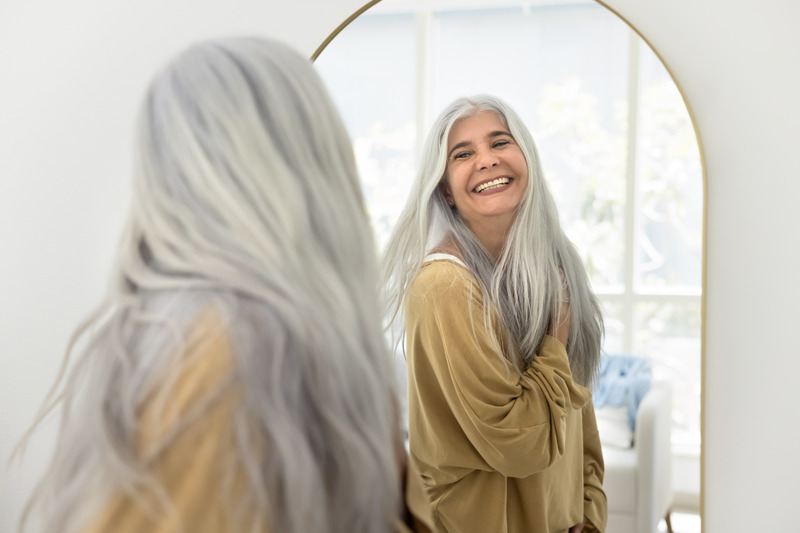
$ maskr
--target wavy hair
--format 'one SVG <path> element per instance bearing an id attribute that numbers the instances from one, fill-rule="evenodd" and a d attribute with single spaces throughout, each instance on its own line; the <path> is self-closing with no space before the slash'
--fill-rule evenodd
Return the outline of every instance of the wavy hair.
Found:
<path id="1" fill-rule="evenodd" d="M 134 161 L 132 202 L 108 289 L 100 305 L 74 332 L 58 377 L 31 431 L 55 408 L 61 409 L 61 424 L 54 458 L 27 505 L 25 515 L 42 517 L 43 532 L 78 532 L 115 492 L 123 491 L 159 502 L 166 513 L 170 506 L 135 450 L 137 414 L 148 394 L 164 386 L 163 375 L 177 375 L 186 364 L 181 355 L 200 316 L 211 307 L 220 316 L 234 356 L 233 379 L 243 391 L 232 431 L 239 467 L 245 471 L 246 489 L 235 511 L 249 519 L 236 530 L 371 533 L 391 530 L 402 506 L 396 454 L 400 429 L 394 371 L 382 331 L 375 252 L 349 138 L 328 93 L 308 60 L 280 43 L 256 38 L 234 38 L 203 42 L 188 48 L 154 77 L 140 111 Z M 268 453 L 258 453 L 252 443 L 261 443 Z"/>
<path id="2" fill-rule="evenodd" d="M 428 253 L 446 236 L 451 235 L 459 247 L 465 263 L 479 281 L 484 294 L 484 315 L 487 327 L 491 329 L 489 309 L 494 309 L 519 352 L 502 354 L 520 372 L 529 365 L 540 348 L 553 317 L 559 317 L 562 301 L 568 298 L 571 323 L 567 347 L 571 368 L 576 381 L 586 386 L 592 386 L 599 365 L 603 326 L 602 312 L 598 301 L 592 290 L 580 255 L 561 227 L 555 202 L 543 175 L 537 150 L 532 135 L 515 111 L 502 100 L 489 94 L 454 100 L 437 118 L 424 144 L 422 163 L 407 201 L 387 245 L 383 260 L 383 280 L 387 303 L 389 328 L 400 333 L 406 294 Z M 528 166 L 528 185 L 499 259 L 492 258 L 455 210 L 448 205 L 440 186 L 446 175 L 447 142 L 450 130 L 458 119 L 475 115 L 482 111 L 492 111 L 500 117 L 522 150 Z"/>

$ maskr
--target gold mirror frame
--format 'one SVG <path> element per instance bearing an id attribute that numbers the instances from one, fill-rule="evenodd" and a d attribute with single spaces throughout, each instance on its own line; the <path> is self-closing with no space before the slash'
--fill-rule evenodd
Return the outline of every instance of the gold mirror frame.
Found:
<path id="1" fill-rule="evenodd" d="M 706 355 L 706 296 L 707 274 L 707 225 L 708 203 L 708 182 L 705 156 L 701 137 L 693 110 L 682 87 L 676 78 L 672 70 L 659 52 L 637 27 L 603 0 L 593 0 L 625 23 L 653 52 L 665 68 L 672 81 L 676 87 L 687 110 L 691 121 L 698 147 L 702 172 L 702 189 L 703 193 L 702 206 L 701 298 L 701 313 L 700 340 L 701 344 L 700 367 L 701 376 L 700 413 L 700 430 L 701 434 L 700 453 L 700 480 L 699 511 L 701 526 L 701 533 L 704 531 L 704 501 L 705 487 L 704 468 L 705 446 L 705 429 Z M 382 0 L 370 0 L 341 23 L 318 47 L 311 56 L 311 62 L 315 61 L 336 36 L 353 21 Z"/>

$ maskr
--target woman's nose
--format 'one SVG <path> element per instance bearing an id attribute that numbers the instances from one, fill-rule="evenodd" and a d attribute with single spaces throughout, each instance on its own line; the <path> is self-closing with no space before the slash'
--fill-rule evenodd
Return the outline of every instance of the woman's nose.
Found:
<path id="1" fill-rule="evenodd" d="M 490 168 L 499 164 L 499 157 L 490 150 L 484 150 L 479 152 L 477 161 L 480 169 L 486 169 Z"/>

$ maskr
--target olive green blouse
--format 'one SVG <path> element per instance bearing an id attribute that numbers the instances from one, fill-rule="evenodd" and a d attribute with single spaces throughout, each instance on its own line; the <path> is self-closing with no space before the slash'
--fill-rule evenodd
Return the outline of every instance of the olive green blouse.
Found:
<path id="1" fill-rule="evenodd" d="M 419 470 L 432 503 L 437 530 L 444 533 L 481 532 L 504 533 L 564 533 L 587 517 L 586 531 L 605 530 L 608 505 L 602 487 L 604 464 L 589 390 L 573 381 L 565 348 L 556 338 L 548 336 L 532 364 L 520 375 L 501 355 L 507 348 L 501 335 L 495 335 L 484 324 L 482 293 L 477 281 L 458 260 L 438 259 L 425 263 L 412 285 L 406 301 L 406 325 L 409 378 L 408 390 L 410 455 Z M 493 314 L 491 327 L 496 333 L 502 327 Z"/>
<path id="2" fill-rule="evenodd" d="M 84 533 L 232 533 L 239 530 L 233 524 L 229 503 L 245 493 L 246 475 L 243 466 L 232 479 L 226 479 L 226 468 L 237 456 L 236 443 L 232 440 L 234 416 L 242 400 L 243 390 L 235 375 L 235 363 L 228 337 L 216 312 L 208 312 L 201 317 L 187 343 L 184 368 L 176 379 L 168 381 L 168 402 L 161 402 L 157 391 L 145 402 L 139 419 L 138 436 L 135 447 L 139 455 L 147 460 L 151 473 L 160 484 L 172 512 L 165 515 L 143 500 L 123 490 L 114 493 Z M 406 517 L 398 516 L 393 532 L 398 533 L 429 533 L 433 529 L 430 507 L 414 465 L 409 465 L 405 483 Z M 167 446 L 160 445 L 168 434 Z"/>

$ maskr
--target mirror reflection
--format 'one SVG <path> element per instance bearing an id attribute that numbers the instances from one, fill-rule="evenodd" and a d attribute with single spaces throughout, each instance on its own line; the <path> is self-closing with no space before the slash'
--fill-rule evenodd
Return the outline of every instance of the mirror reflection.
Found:
<path id="1" fill-rule="evenodd" d="M 678 90 L 658 56 L 624 22 L 596 2 L 558 0 L 514 2 L 382 0 L 343 29 L 320 54 L 315 62 L 343 115 L 351 134 L 378 246 L 383 248 L 408 194 L 419 160 L 420 145 L 438 112 L 456 97 L 483 93 L 496 94 L 511 104 L 534 134 L 546 176 L 558 204 L 563 228 L 582 254 L 594 288 L 603 305 L 606 323 L 605 354 L 642 357 L 650 368 L 651 383 L 670 385 L 668 476 L 666 495 L 677 531 L 676 512 L 687 511 L 687 532 L 700 525 L 691 514 L 699 511 L 700 393 L 703 192 L 700 154 L 691 119 Z M 597 412 L 606 457 L 628 452 L 636 430 L 618 422 L 630 406 L 610 406 Z"/>

